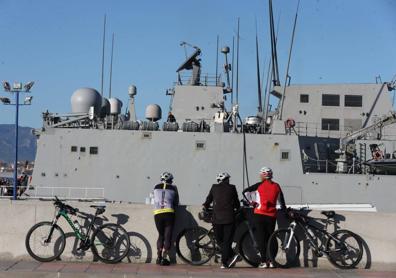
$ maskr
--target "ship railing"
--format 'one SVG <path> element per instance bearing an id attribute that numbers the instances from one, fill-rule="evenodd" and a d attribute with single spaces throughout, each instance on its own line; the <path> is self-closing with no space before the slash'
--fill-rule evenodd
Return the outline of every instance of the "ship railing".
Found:
<path id="1" fill-rule="evenodd" d="M 221 78 L 221 74 L 217 75 L 217 76 L 214 74 L 205 73 L 200 75 L 200 85 L 205 86 L 222 86 Z M 179 75 L 178 80 L 177 82 L 174 82 L 174 85 L 189 85 L 192 75 Z"/>
<path id="2" fill-rule="evenodd" d="M 84 187 L 62 186 L 33 186 L 23 194 L 23 198 L 36 199 L 47 199 L 45 198 L 51 199 L 56 196 L 63 199 L 74 200 L 104 200 L 105 198 L 104 191 L 104 187 Z"/>
<path id="3" fill-rule="evenodd" d="M 328 137 L 336 137 L 341 138 L 349 135 L 357 129 L 350 126 L 346 126 L 341 124 L 337 126 L 333 126 L 329 124 L 326 126 L 322 126 L 322 123 L 318 122 L 296 122 L 294 129 L 297 135 L 304 136 Z M 396 139 L 396 134 L 392 133 L 386 132 L 386 128 L 381 134 L 383 139 L 394 140 Z M 377 134 L 368 133 L 366 137 L 371 137 L 375 138 Z"/>

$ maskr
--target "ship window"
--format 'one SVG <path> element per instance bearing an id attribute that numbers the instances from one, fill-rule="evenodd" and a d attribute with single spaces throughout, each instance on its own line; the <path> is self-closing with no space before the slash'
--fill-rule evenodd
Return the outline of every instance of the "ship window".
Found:
<path id="1" fill-rule="evenodd" d="M 77 146 L 71 146 L 71 152 L 77 152 Z"/>
<path id="2" fill-rule="evenodd" d="M 322 121 L 322 130 L 339 130 L 339 119 L 329 119 L 323 118 Z"/>
<path id="3" fill-rule="evenodd" d="M 362 107 L 362 96 L 360 95 L 345 95 L 345 107 Z"/>
<path id="4" fill-rule="evenodd" d="M 206 145 L 204 141 L 197 141 L 196 144 L 196 149 L 199 150 L 204 150 L 206 147 Z"/>
<path id="5" fill-rule="evenodd" d="M 84 147 L 80 147 L 80 152 L 85 152 L 86 150 L 86 148 Z"/>
<path id="6" fill-rule="evenodd" d="M 90 154 L 98 154 L 98 147 L 90 147 Z"/>
<path id="7" fill-rule="evenodd" d="M 322 106 L 339 106 L 340 104 L 340 97 L 339 95 L 329 94 L 323 94 L 322 97 Z"/>
<path id="8" fill-rule="evenodd" d="M 300 94 L 300 103 L 308 103 L 309 101 L 309 95 L 307 94 Z"/>
<path id="9" fill-rule="evenodd" d="M 289 151 L 281 151 L 281 160 L 289 160 Z"/>

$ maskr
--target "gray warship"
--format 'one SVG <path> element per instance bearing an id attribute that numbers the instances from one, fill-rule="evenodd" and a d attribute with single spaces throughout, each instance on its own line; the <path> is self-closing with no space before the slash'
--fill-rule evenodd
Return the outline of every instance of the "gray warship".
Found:
<path id="1" fill-rule="evenodd" d="M 71 113 L 60 114 L 47 111 L 43 113 L 43 128 L 34 130 L 38 138 L 35 166 L 28 194 L 33 197 L 49 197 L 56 195 L 71 199 L 79 199 L 150 203 L 150 192 L 164 170 L 174 173 L 182 204 L 201 204 L 218 172 L 227 170 L 231 175 L 231 180 L 240 191 L 258 178 L 258 171 L 264 165 L 273 168 L 274 179 L 281 184 L 287 204 L 302 205 L 308 204 L 312 207 L 368 211 L 396 212 L 394 198 L 396 191 L 396 117 L 392 101 L 392 92 L 396 86 L 396 76 L 392 81 L 369 84 L 322 84 L 314 85 L 280 84 L 277 71 L 276 44 L 272 19 L 271 32 L 272 66 L 272 79 L 263 97 L 258 89 L 258 110 L 243 119 L 239 112 L 238 98 L 230 81 L 231 66 L 228 62 L 229 47 L 224 47 L 221 51 L 225 56 L 224 73 L 211 75 L 201 73 L 202 63 L 202 50 L 194 45 L 192 54 L 176 69 L 177 76 L 173 87 L 165 92 L 170 97 L 169 117 L 163 117 L 161 106 L 154 104 L 146 106 L 145 119 L 137 119 L 135 109 L 136 87 L 132 85 L 128 88 L 129 103 L 126 113 L 121 112 L 122 102 L 115 97 L 107 98 L 93 88 L 82 88 L 75 91 L 71 98 Z"/>

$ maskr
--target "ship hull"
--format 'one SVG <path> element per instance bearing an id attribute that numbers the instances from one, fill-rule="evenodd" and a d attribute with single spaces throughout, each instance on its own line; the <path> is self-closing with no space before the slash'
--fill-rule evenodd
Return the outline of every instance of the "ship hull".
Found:
<path id="1" fill-rule="evenodd" d="M 178 187 L 182 204 L 202 204 L 218 172 L 227 170 L 231 175 L 231 182 L 237 186 L 240 195 L 247 182 L 243 172 L 244 143 L 246 143 L 246 155 L 249 183 L 258 182 L 258 170 L 263 166 L 268 166 L 274 169 L 274 179 L 282 186 L 287 204 L 370 204 L 379 211 L 388 212 L 396 212 L 396 204 L 392 199 L 396 191 L 396 177 L 386 175 L 319 173 L 311 173 L 304 171 L 301 153 L 301 146 L 303 138 L 293 135 L 246 134 L 245 141 L 243 134 L 230 133 L 154 132 L 122 130 L 108 130 L 65 128 L 49 128 L 40 135 L 32 182 L 34 188 L 48 188 L 47 194 L 59 194 L 68 197 L 93 197 L 101 191 L 107 200 L 143 203 L 148 201 L 152 188 L 157 183 L 162 172 L 171 171 L 175 177 L 174 182 Z M 63 194 L 57 193 L 56 188 L 63 188 Z M 90 153 L 92 147 L 97 149 L 97 153 Z M 288 152 L 287 159 L 281 156 L 284 152 Z M 69 188 L 85 188 L 80 191 Z"/>

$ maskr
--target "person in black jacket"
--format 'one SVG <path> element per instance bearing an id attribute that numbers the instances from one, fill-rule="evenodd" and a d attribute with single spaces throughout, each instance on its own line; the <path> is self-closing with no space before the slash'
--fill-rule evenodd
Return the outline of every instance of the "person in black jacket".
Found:
<path id="1" fill-rule="evenodd" d="M 227 268 L 233 266 L 238 258 L 237 254 L 231 259 L 233 252 L 231 247 L 232 245 L 235 228 L 235 210 L 239 209 L 240 205 L 237 191 L 235 185 L 229 184 L 230 175 L 227 173 L 221 173 L 217 175 L 217 180 L 218 184 L 213 184 L 204 204 L 203 205 L 205 209 L 208 209 L 213 202 L 213 223 L 216 240 L 221 248 L 222 260 L 221 268 Z"/>

